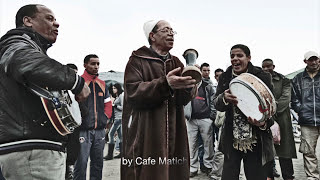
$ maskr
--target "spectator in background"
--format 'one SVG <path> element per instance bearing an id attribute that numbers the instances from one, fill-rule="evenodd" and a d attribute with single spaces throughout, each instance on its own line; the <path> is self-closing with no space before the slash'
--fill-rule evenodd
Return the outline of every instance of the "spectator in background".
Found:
<path id="1" fill-rule="evenodd" d="M 278 123 L 280 128 L 280 144 L 274 144 L 276 151 L 280 164 L 282 176 L 284 180 L 290 180 L 294 179 L 294 171 L 293 167 L 292 158 L 297 158 L 295 144 L 293 134 L 292 122 L 290 114 L 290 109 L 289 105 L 291 98 L 291 89 L 290 80 L 278 72 L 274 71 L 275 65 L 271 59 L 265 59 L 262 63 L 262 69 L 266 72 L 270 73 L 272 76 L 272 81 L 274 89 L 273 90 L 273 94 L 276 100 L 277 104 L 277 110 L 276 114 L 271 118 Z M 273 163 L 272 167 L 269 171 L 268 177 L 273 178 L 275 174 L 275 163 Z"/>
<path id="2" fill-rule="evenodd" d="M 204 147 L 203 140 L 201 137 L 200 131 L 197 136 L 198 136 L 197 142 L 199 147 L 198 150 L 198 155 L 200 167 L 201 172 L 208 174 L 208 170 L 204 164 L 203 160 L 204 152 Z M 201 69 L 202 77 L 208 84 L 213 85 L 212 81 L 210 79 L 210 67 L 208 63 L 203 63 L 199 68 Z M 213 144 L 214 146 L 215 138 L 215 127 L 213 123 L 212 127 L 213 126 Z M 191 104 L 190 104 L 186 106 L 188 108 L 185 108 L 190 110 L 188 111 L 190 111 Z M 188 113 L 186 114 L 190 114 L 192 112 L 186 112 Z M 198 65 L 197 66 L 198 68 Z M 215 91 L 215 88 L 214 89 Z"/>
<path id="3" fill-rule="evenodd" d="M 214 76 L 218 84 L 219 80 L 220 75 L 225 71 L 220 68 L 217 69 L 216 69 L 214 73 L 215 73 L 215 76 Z"/>
<path id="4" fill-rule="evenodd" d="M 85 82 L 91 90 L 91 92 L 88 98 L 84 103 L 84 105 L 87 109 L 89 113 L 82 117 L 82 123 L 80 127 L 79 139 L 80 145 L 80 152 L 78 156 L 77 160 L 75 164 L 74 175 L 75 180 L 86 180 L 87 165 L 89 156 L 90 156 L 90 179 L 102 180 L 103 158 L 103 152 L 105 145 L 105 128 L 108 120 L 111 116 L 112 112 L 112 106 L 108 91 L 104 81 L 98 78 L 98 73 L 99 69 L 100 61 L 98 56 L 94 54 L 88 54 L 84 59 L 84 64 L 85 70 L 82 76 L 85 80 Z"/>
<path id="5" fill-rule="evenodd" d="M 77 74 L 78 70 L 78 69 L 76 65 L 72 63 L 67 63 L 69 64 L 65 64 L 70 68 L 73 69 Z"/>
<path id="6" fill-rule="evenodd" d="M 318 160 L 316 154 L 316 149 L 318 140 L 320 133 L 320 89 L 319 56 L 316 52 L 311 51 L 304 53 L 304 61 L 307 65 L 304 71 L 296 75 L 292 80 L 292 88 L 291 105 L 294 110 L 298 115 L 298 121 L 301 128 L 301 142 L 299 152 L 303 153 L 304 167 L 306 175 L 308 179 L 320 179 L 318 164 Z"/>
<path id="7" fill-rule="evenodd" d="M 213 88 L 211 80 L 209 79 L 210 67 L 208 63 L 203 63 L 200 67 L 202 74 L 202 80 L 198 87 L 198 91 L 197 95 L 185 108 L 185 116 L 187 120 L 187 126 L 189 146 L 190 156 L 190 177 L 193 177 L 197 175 L 199 166 L 198 155 L 199 144 L 198 143 L 198 136 L 199 132 L 203 141 L 204 152 L 203 161 L 205 172 L 207 174 L 211 173 L 214 153 L 214 149 L 213 142 L 214 138 L 212 137 L 213 133 L 213 129 L 212 124 L 214 119 L 216 115 L 216 111 L 213 104 L 213 99 L 215 92 Z"/>
<path id="8" fill-rule="evenodd" d="M 114 122 L 109 132 L 109 141 L 108 154 L 103 158 L 106 160 L 110 160 L 114 158 L 119 158 L 121 157 L 122 145 L 122 130 L 121 123 L 122 119 L 123 101 L 123 91 L 121 85 L 118 83 L 114 84 L 116 85 L 112 85 L 112 95 L 111 100 L 113 108 L 114 116 Z M 120 154 L 116 155 L 118 156 L 113 157 L 113 150 L 114 152 L 115 143 L 114 138 L 115 132 L 117 132 L 118 138 L 120 141 L 119 145 L 120 149 Z"/>

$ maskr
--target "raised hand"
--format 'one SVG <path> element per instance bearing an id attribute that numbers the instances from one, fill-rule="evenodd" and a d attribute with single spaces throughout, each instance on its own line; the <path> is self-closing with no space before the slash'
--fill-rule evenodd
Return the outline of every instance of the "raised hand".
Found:
<path id="1" fill-rule="evenodd" d="M 179 67 L 172 70 L 167 74 L 166 78 L 169 85 L 172 89 L 180 89 L 193 88 L 196 84 L 196 80 L 194 79 L 190 76 L 181 77 L 181 68 Z"/>

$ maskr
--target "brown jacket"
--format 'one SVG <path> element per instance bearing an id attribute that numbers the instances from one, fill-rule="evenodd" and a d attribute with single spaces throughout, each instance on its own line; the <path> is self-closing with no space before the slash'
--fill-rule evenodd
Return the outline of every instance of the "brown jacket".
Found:
<path id="1" fill-rule="evenodd" d="M 185 90 L 171 90 L 166 79 L 166 74 L 170 71 L 178 67 L 183 68 L 183 65 L 177 57 L 170 55 L 168 59 L 164 61 L 152 50 L 144 46 L 133 52 L 127 64 L 124 79 L 124 104 L 122 124 L 123 132 L 123 150 L 124 154 L 121 163 L 121 180 L 182 180 L 189 179 L 189 158 L 187 134 L 183 108 L 191 99 L 191 93 Z"/>

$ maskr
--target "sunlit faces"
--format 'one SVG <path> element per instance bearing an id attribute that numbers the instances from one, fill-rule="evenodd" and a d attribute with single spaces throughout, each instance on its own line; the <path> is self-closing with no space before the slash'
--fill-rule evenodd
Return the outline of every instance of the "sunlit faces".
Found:
<path id="1" fill-rule="evenodd" d="M 173 48 L 174 40 L 174 36 L 175 32 L 172 29 L 169 23 L 165 21 L 162 20 L 157 23 L 158 28 L 157 32 L 152 34 L 151 40 L 153 41 L 153 45 L 158 49 L 166 53 L 170 51 L 169 50 Z"/>
<path id="2" fill-rule="evenodd" d="M 98 74 L 99 66 L 100 65 L 99 58 L 90 58 L 89 62 L 84 64 L 84 66 L 86 70 L 89 74 L 95 75 Z"/>
<path id="3" fill-rule="evenodd" d="M 240 74 L 247 71 L 247 67 L 249 62 L 250 62 L 251 58 L 251 56 L 246 56 L 246 55 L 243 50 L 239 48 L 234 48 L 236 49 L 232 49 L 230 53 L 231 61 L 232 66 L 234 73 L 239 75 Z"/>
<path id="4" fill-rule="evenodd" d="M 210 67 L 208 66 L 203 66 L 201 70 L 202 76 L 204 78 L 209 79 L 210 71 Z"/>
<path id="5" fill-rule="evenodd" d="M 271 73 L 273 72 L 274 66 L 272 62 L 270 61 L 265 61 L 262 63 L 262 67 L 263 71 Z"/>
<path id="6" fill-rule="evenodd" d="M 38 5 L 37 7 L 38 11 L 35 15 L 34 17 L 29 17 L 29 21 L 27 25 L 26 23 L 25 25 L 30 27 L 40 34 L 52 43 L 53 43 L 56 41 L 58 34 L 59 23 L 56 20 L 54 15 L 52 11 L 46 7 L 41 5 Z"/>
<path id="7" fill-rule="evenodd" d="M 319 58 L 315 56 L 312 57 L 307 60 L 304 60 L 304 61 L 307 65 L 307 69 L 312 72 L 314 72 L 318 70 L 319 66 Z"/>

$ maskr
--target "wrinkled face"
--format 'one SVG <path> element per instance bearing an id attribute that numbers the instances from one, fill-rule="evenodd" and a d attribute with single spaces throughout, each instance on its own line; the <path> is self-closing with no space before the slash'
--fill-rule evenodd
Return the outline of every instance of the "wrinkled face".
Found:
<path id="1" fill-rule="evenodd" d="M 92 75 L 97 75 L 98 73 L 100 62 L 99 63 L 99 58 L 90 58 L 89 62 L 85 64 L 84 65 L 85 68 L 88 73 Z"/>
<path id="2" fill-rule="evenodd" d="M 59 23 L 57 22 L 53 13 L 51 10 L 44 6 L 42 6 L 38 5 L 37 8 L 39 12 L 36 13 L 34 17 L 26 17 L 24 18 L 28 18 L 28 22 L 26 22 L 24 21 L 25 26 L 30 27 L 40 34 L 52 43 L 53 43 L 56 41 L 58 34 Z"/>
<path id="3" fill-rule="evenodd" d="M 208 66 L 203 66 L 201 71 L 202 75 L 202 77 L 208 79 L 210 74 L 210 67 Z"/>
<path id="4" fill-rule="evenodd" d="M 117 90 L 118 91 L 116 87 L 114 86 L 112 86 L 112 90 L 114 94 L 117 94 Z"/>
<path id="5" fill-rule="evenodd" d="M 216 72 L 215 74 L 215 78 L 218 83 L 219 81 L 219 79 L 220 75 L 224 72 L 219 71 L 221 72 Z"/>
<path id="6" fill-rule="evenodd" d="M 318 71 L 319 65 L 319 58 L 315 56 L 312 57 L 307 60 L 304 60 L 304 61 L 307 65 L 307 69 L 312 72 L 316 71 L 317 69 Z"/>
<path id="7" fill-rule="evenodd" d="M 234 49 L 232 49 L 230 53 L 231 61 L 232 66 L 234 73 L 239 75 L 240 74 L 247 71 L 248 65 L 249 61 L 250 63 L 251 58 L 250 56 L 246 56 L 246 55 L 242 49 L 238 48 Z"/>
<path id="8" fill-rule="evenodd" d="M 169 23 L 165 21 L 159 21 L 157 24 L 158 28 L 157 32 L 152 34 L 151 41 L 152 39 L 152 44 L 159 49 L 163 50 L 161 51 L 169 52 L 169 50 L 173 48 L 174 40 L 174 33 Z"/>
<path id="9" fill-rule="evenodd" d="M 262 67 L 263 71 L 271 73 L 273 72 L 274 68 L 275 67 L 271 61 L 266 61 L 262 63 Z"/>

